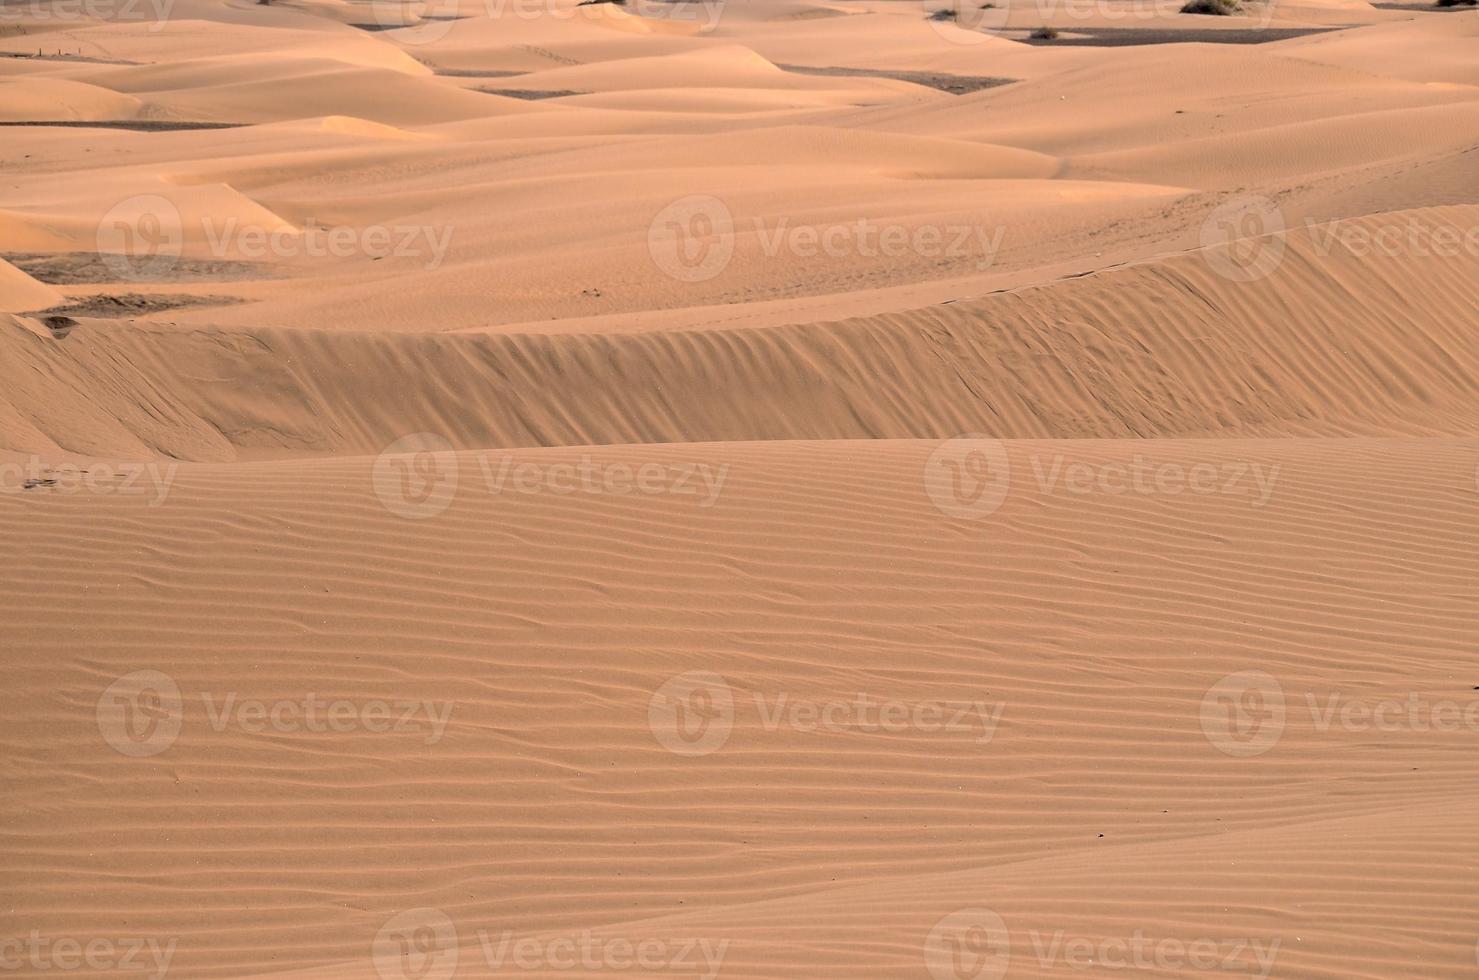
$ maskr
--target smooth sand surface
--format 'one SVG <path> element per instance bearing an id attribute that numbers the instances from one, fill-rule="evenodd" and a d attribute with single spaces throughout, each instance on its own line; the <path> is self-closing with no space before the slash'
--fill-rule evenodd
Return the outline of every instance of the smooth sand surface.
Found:
<path id="1" fill-rule="evenodd" d="M 39 1 L 0 8 L 0 859 L 0 972 L 21 976 L 274 977 L 403 980 L 498 976 L 988 979 L 1050 977 L 1468 978 L 1479 968 L 1479 591 L 1479 12 L 1347 1 L 1247 5 L 1225 18 L 1147 2 L 633 1 L 381 0 Z"/>

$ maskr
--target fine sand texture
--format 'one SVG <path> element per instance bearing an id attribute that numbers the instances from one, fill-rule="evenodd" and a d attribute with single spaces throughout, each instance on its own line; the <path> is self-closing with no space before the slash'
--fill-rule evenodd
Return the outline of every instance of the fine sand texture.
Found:
<path id="1" fill-rule="evenodd" d="M 972 980 L 1129 976 L 1392 980 L 1479 977 L 1479 11 L 1414 2 L 1242 0 L 1221 17 L 1154 0 L 625 0 L 0 0 L 0 964 L 0 976 L 452 980 L 463 977 Z"/>

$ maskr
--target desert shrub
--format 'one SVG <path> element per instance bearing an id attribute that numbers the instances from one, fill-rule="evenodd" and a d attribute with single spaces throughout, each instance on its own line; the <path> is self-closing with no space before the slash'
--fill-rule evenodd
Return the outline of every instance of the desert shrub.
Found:
<path id="1" fill-rule="evenodd" d="M 1219 16 L 1230 16 L 1241 12 L 1242 8 L 1239 0 L 1190 0 L 1181 9 L 1181 13 L 1188 14 Z"/>

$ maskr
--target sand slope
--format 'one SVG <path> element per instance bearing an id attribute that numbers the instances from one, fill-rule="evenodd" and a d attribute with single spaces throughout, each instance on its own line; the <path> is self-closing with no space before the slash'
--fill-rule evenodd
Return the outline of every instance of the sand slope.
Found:
<path id="1" fill-rule="evenodd" d="M 1313 980 L 1473 977 L 1476 968 L 1479 494 L 1479 95 L 1473 11 L 1351 0 L 1266 4 L 1214 19 L 1167 4 L 1010 1 L 989 7 L 849 0 L 578 4 L 573 0 L 182 0 L 166 5 L 30 0 L 0 13 L 0 969 L 35 980 L 86 972 L 118 977 L 437 980 L 496 975 L 991 980 L 1135 975 Z"/>
<path id="2" fill-rule="evenodd" d="M 291 331 L 149 330 L 97 323 L 50 344 L 12 328 L 0 337 L 18 379 L 5 398 L 42 429 L 68 432 L 67 449 L 105 454 L 160 453 L 186 459 L 335 452 L 373 453 L 410 432 L 439 432 L 459 447 L 812 438 L 899 438 L 981 431 L 1002 438 L 1280 435 L 1471 434 L 1478 432 L 1479 347 L 1462 319 L 1479 301 L 1479 256 L 1462 253 L 1446 259 L 1360 255 L 1327 236 L 1361 229 L 1466 227 L 1476 211 L 1465 208 L 1411 212 L 1237 245 L 1283 256 L 1275 273 L 1251 284 L 1226 279 L 1229 245 L 960 303 L 851 321 L 773 329 L 634 335 L 504 336 L 500 335 L 404 336 Z M 4 436 L 8 448 L 41 450 L 24 431 Z M 561 395 L 568 385 L 584 393 L 574 405 Z M 81 415 L 74 391 L 92 391 Z"/>
<path id="3" fill-rule="evenodd" d="M 46 309 L 59 303 L 63 297 L 60 292 L 43 284 L 6 262 L 0 259 L 0 312 L 16 313 Z"/>
<path id="4" fill-rule="evenodd" d="M 447 510 L 410 521 L 389 514 L 370 459 L 180 467 L 163 507 L 144 494 L 8 494 L 0 576 L 13 603 L 7 647 L 4 860 L 32 927 L 178 934 L 176 969 L 195 975 L 252 975 L 345 963 L 325 975 L 366 976 L 376 930 L 406 908 L 442 908 L 470 943 L 477 932 L 707 935 L 734 944 L 723 975 L 758 977 L 833 967 L 845 974 L 923 975 L 922 947 L 934 921 L 957 908 L 986 904 L 1013 924 L 1013 975 L 1036 976 L 1028 933 L 1282 939 L 1278 976 L 1343 977 L 1359 959 L 1376 975 L 1466 976 L 1473 968 L 1464 915 L 1475 899 L 1471 735 L 1321 731 L 1305 708 L 1305 693 L 1357 700 L 1473 697 L 1474 441 L 1014 442 L 1009 495 L 989 519 L 951 520 L 931 505 L 924 476 L 934 443 L 775 443 L 526 451 L 514 463 L 727 467 L 717 495 L 491 492 L 502 454 L 461 454 Z M 200 696 L 413 698 L 454 704 L 443 739 L 426 745 L 428 733 L 268 734 L 212 727 Z M 827 732 L 767 726 L 756 702 L 854 700 L 859 692 L 904 703 L 978 701 L 1003 706 L 995 731 Z M 99 740 L 94 703 L 118 675 L 145 668 L 175 677 L 187 701 L 178 740 L 157 757 L 123 758 Z M 1227 674 L 1256 668 L 1274 675 L 1289 694 L 1288 728 L 1267 756 L 1235 759 L 1213 747 L 1198 721 L 1204 693 Z M 649 701 L 667 679 L 690 670 L 718 673 L 737 694 L 732 733 L 716 753 L 686 758 L 663 749 L 649 728 Z M 1263 476 L 1202 494 L 1074 493 L 1040 478 L 1058 463 L 1134 462 L 1256 468 Z M 473 947 L 460 972 L 487 975 Z"/>

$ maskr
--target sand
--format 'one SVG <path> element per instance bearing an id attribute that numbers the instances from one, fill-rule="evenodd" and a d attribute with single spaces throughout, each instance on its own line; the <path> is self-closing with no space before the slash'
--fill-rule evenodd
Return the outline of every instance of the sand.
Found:
<path id="1" fill-rule="evenodd" d="M 0 727 L 0 970 L 11 974 L 425 980 L 496 976 L 993 979 L 1072 976 L 1471 978 L 1479 964 L 1475 626 L 1479 623 L 1479 14 L 1413 3 L 1254 3 L 1226 18 L 1124 0 L 954 5 L 876 0 L 733 0 L 716 3 L 326 0 L 37 1 L 0 7 Z"/>

